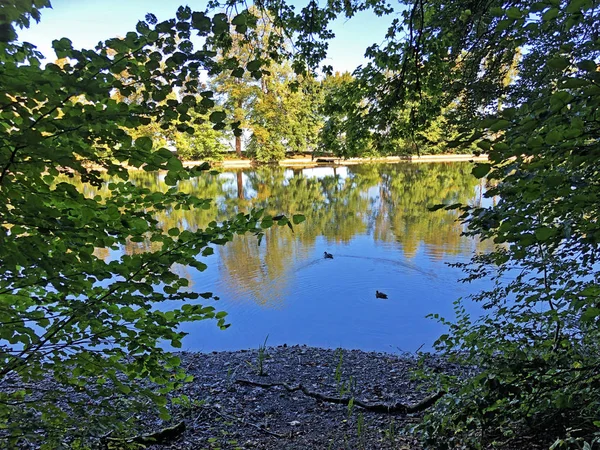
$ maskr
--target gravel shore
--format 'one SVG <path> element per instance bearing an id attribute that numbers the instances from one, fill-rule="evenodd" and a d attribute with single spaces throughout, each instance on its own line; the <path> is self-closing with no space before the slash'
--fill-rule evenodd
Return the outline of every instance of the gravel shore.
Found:
<path id="1" fill-rule="evenodd" d="M 393 414 L 368 411 L 355 405 L 351 407 L 313 398 L 300 390 L 289 390 L 300 384 L 307 390 L 331 397 L 348 396 L 367 403 L 391 404 L 400 402 L 409 405 L 417 404 L 429 395 L 410 375 L 417 365 L 416 359 L 410 355 L 398 355 L 350 350 L 338 350 L 314 348 L 303 346 L 268 347 L 261 358 L 259 350 L 201 354 L 195 353 L 180 353 L 182 363 L 195 379 L 180 391 L 190 399 L 189 404 L 173 408 L 174 423 L 185 422 L 185 432 L 166 445 L 150 447 L 156 449 L 369 449 L 419 449 L 413 438 L 402 433 L 404 426 L 418 422 L 421 414 Z M 425 363 L 435 370 L 451 372 L 460 370 L 431 355 Z M 264 387 L 239 383 L 241 379 L 273 387 Z M 150 430 L 160 428 L 158 421 L 149 425 Z M 276 383 L 288 383 L 287 388 Z"/>

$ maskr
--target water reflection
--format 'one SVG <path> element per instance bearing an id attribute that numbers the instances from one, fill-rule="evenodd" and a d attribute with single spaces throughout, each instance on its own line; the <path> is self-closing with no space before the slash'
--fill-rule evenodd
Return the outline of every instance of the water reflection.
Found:
<path id="1" fill-rule="evenodd" d="M 229 312 L 233 326 L 225 332 L 217 332 L 206 324 L 191 325 L 187 343 L 190 350 L 234 349 L 255 346 L 269 333 L 271 343 L 302 343 L 332 347 L 341 346 L 388 351 L 396 347 L 413 350 L 423 344 L 429 346 L 439 331 L 439 326 L 423 317 L 429 312 L 451 313 L 451 302 L 471 289 L 455 283 L 459 274 L 443 262 L 468 259 L 474 251 L 486 251 L 480 243 L 462 236 L 456 211 L 428 211 L 428 206 L 439 203 L 479 203 L 484 188 L 470 173 L 471 165 L 467 163 L 432 163 L 428 164 L 378 164 L 298 169 L 267 167 L 209 174 L 179 183 L 180 191 L 215 200 L 211 210 L 181 210 L 161 212 L 157 216 L 164 228 L 185 227 L 194 230 L 253 208 L 264 208 L 270 214 L 304 214 L 307 220 L 292 233 L 288 229 L 274 228 L 268 231 L 260 248 L 255 238 L 239 236 L 208 259 L 209 269 L 201 274 L 183 267 L 192 289 L 217 292 L 224 300 L 217 306 Z M 150 189 L 166 191 L 162 174 L 137 171 L 130 174 L 131 180 Z M 150 242 L 132 244 L 123 249 L 126 254 L 152 249 Z M 374 300 L 375 289 L 387 292 L 389 300 Z M 334 260 L 323 260 L 324 249 L 334 254 Z"/>

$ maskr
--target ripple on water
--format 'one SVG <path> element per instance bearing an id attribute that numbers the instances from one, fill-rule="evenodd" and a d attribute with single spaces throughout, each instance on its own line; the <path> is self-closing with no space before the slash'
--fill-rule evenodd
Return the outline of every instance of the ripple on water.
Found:
<path id="1" fill-rule="evenodd" d="M 433 290 L 440 294 L 448 291 L 448 285 L 452 283 L 453 289 L 457 289 L 456 279 L 449 280 L 447 276 L 441 276 L 433 272 L 419 267 L 415 264 L 390 258 L 336 254 L 334 260 L 317 259 L 301 264 L 294 268 L 294 280 L 293 296 L 301 299 L 309 296 L 328 299 L 344 297 L 346 301 L 371 302 L 375 295 L 375 291 L 379 290 L 388 294 L 389 300 L 400 299 L 411 301 L 422 300 L 424 294 Z"/>

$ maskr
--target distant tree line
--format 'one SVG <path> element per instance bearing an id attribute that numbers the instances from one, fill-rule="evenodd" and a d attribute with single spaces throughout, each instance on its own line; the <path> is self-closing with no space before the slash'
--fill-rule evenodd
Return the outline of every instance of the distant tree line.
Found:
<path id="1" fill-rule="evenodd" d="M 207 79 L 205 88 L 213 93 L 213 98 L 199 96 L 198 101 L 208 107 L 215 107 L 217 116 L 231 118 L 238 130 L 226 129 L 220 124 L 214 125 L 209 118 L 195 115 L 193 127 L 178 128 L 178 124 L 166 117 L 161 124 L 155 121 L 129 131 L 134 138 L 145 136 L 152 138 L 155 145 L 168 148 L 184 160 L 221 160 L 227 156 L 247 157 L 262 163 L 275 162 L 293 154 L 330 155 L 345 158 L 396 155 L 453 153 L 459 150 L 445 146 L 449 136 L 459 135 L 449 124 L 443 112 L 428 127 L 416 134 L 395 139 L 383 147 L 374 142 L 373 135 L 364 132 L 364 128 L 352 127 L 360 116 L 366 114 L 360 84 L 350 72 L 325 74 L 321 79 L 309 74 L 298 75 L 289 60 L 260 60 L 255 57 L 257 48 L 266 48 L 274 37 L 283 41 L 283 45 L 290 45 L 268 17 L 257 18 L 248 13 L 247 20 L 252 20 L 256 31 L 250 38 L 233 37 L 226 47 L 217 57 L 221 70 Z M 135 101 L 143 94 L 137 90 L 126 99 L 118 98 L 119 101 Z M 182 93 L 174 90 L 170 96 L 173 100 Z M 246 64 L 246 69 L 236 66 L 240 62 Z M 404 115 L 407 120 L 410 113 L 408 108 Z"/>

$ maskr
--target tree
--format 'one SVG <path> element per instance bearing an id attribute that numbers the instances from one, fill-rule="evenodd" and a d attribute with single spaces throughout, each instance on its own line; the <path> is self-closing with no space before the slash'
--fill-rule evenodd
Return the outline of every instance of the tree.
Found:
<path id="1" fill-rule="evenodd" d="M 255 81 L 251 79 L 250 75 L 246 73 L 240 78 L 226 73 L 224 73 L 211 79 L 210 86 L 216 92 L 220 99 L 219 103 L 233 118 L 236 122 L 240 124 L 241 129 L 247 129 L 247 112 L 248 104 L 253 96 L 256 92 Z M 243 140 L 243 134 L 239 133 L 234 136 L 235 147 L 235 151 L 238 157 L 242 158 Z"/>
<path id="2" fill-rule="evenodd" d="M 259 20 L 260 10 L 254 9 L 245 13 L 239 14 L 232 18 L 232 27 L 247 27 L 246 22 L 258 29 L 247 38 L 239 35 L 229 40 L 219 56 L 219 62 L 225 67 L 232 70 L 222 72 L 210 80 L 210 85 L 218 95 L 219 104 L 232 115 L 234 121 L 239 124 L 242 130 L 248 128 L 248 111 L 253 100 L 259 91 L 258 83 L 262 76 L 260 69 L 266 63 L 260 59 L 260 51 L 266 44 L 272 30 L 266 25 L 264 17 Z M 235 134 L 235 150 L 238 157 L 242 156 L 242 143 L 243 135 L 241 131 Z M 248 70 L 237 65 L 241 62 Z"/>
<path id="3" fill-rule="evenodd" d="M 2 15 L 0 53 L 0 116 L 0 218 L 0 439 L 6 447 L 41 444 L 46 448 L 85 443 L 86 439 L 129 427 L 136 409 L 155 407 L 167 418 L 165 394 L 187 379 L 178 358 L 161 349 L 160 341 L 179 348 L 184 334 L 177 329 L 182 322 L 215 318 L 219 327 L 226 328 L 225 314 L 199 302 L 216 297 L 211 293 L 182 290 L 189 281 L 172 267 L 177 263 L 205 270 L 201 257 L 232 240 L 234 235 L 249 232 L 259 235 L 275 221 L 257 210 L 192 231 L 174 227 L 164 231 L 156 215 L 164 210 L 202 210 L 211 208 L 211 199 L 179 192 L 175 186 L 207 167 L 187 171 L 167 148 L 157 148 L 149 136 L 131 137 L 130 131 L 153 122 L 169 126 L 175 122 L 178 132 L 194 132 L 194 115 L 207 115 L 217 130 L 225 128 L 226 114 L 213 110 L 212 91 L 202 91 L 201 70 L 218 70 L 215 60 L 218 39 L 230 31 L 225 14 L 208 15 L 181 7 L 175 19 L 160 23 L 150 14 L 122 39 L 110 39 L 93 50 L 75 50 L 68 39 L 54 40 L 53 46 L 62 63 L 42 65 L 33 45 L 16 41 L 15 26 L 27 26 L 30 19 L 39 20 L 40 8 L 49 6 L 49 2 L 17 0 Z M 152 190 L 131 182 L 125 164 L 149 171 L 166 170 L 166 191 Z M 111 260 L 101 259 L 102 252 L 142 242 L 150 249 Z M 94 187 L 103 186 L 104 195 L 86 196 L 69 179 Z M 189 39 L 192 32 L 207 38 L 203 48 L 195 51 Z M 182 93 L 181 97 L 169 97 L 175 88 Z M 136 101 L 124 100 L 139 91 Z M 283 216 L 276 223 L 290 224 Z M 160 386 L 151 390 L 150 381 Z"/>
<path id="4" fill-rule="evenodd" d="M 338 73 L 328 76 L 322 81 L 324 98 L 321 111 L 325 119 L 324 125 L 320 131 L 319 138 L 319 153 L 326 153 L 330 152 L 337 156 L 346 158 L 364 156 L 376 156 L 371 137 L 371 133 L 354 126 L 356 122 L 364 113 L 364 102 L 355 79 L 347 72 L 342 74 Z"/>
<path id="5" fill-rule="evenodd" d="M 256 32 L 248 38 L 239 37 L 230 41 L 228 50 L 219 55 L 219 61 L 225 66 L 229 65 L 232 57 L 240 61 L 245 61 L 251 69 L 264 68 L 264 73 L 236 69 L 224 72 L 210 80 L 211 87 L 217 92 L 219 102 L 233 117 L 247 133 L 247 153 L 260 162 L 273 162 L 284 158 L 287 152 L 301 152 L 312 151 L 316 145 L 316 138 L 321 122 L 318 112 L 319 88 L 317 81 L 309 74 L 298 76 L 293 70 L 290 62 L 271 58 L 262 60 L 257 56 L 261 49 L 268 49 L 272 41 L 280 41 L 285 49 L 291 45 L 283 30 L 273 25 L 273 18 L 266 12 L 256 7 L 252 7 L 247 11 L 256 27 Z M 237 154 L 241 157 L 243 135 L 239 133 L 235 137 L 235 147 Z M 239 22 L 243 19 L 232 19 L 232 23 Z"/>
<path id="6" fill-rule="evenodd" d="M 173 139 L 173 144 L 176 149 L 177 156 L 185 160 L 221 160 L 227 149 L 225 144 L 226 136 L 222 131 L 214 130 L 206 115 L 202 116 L 192 112 L 190 115 L 194 119 L 193 129 L 193 133 L 187 131 L 183 132 L 175 131 Z"/>
<path id="7" fill-rule="evenodd" d="M 210 159 L 217 160 L 222 158 L 221 154 L 227 149 L 223 142 L 226 137 L 223 131 L 213 129 L 207 115 L 196 113 L 193 108 L 188 110 L 191 124 L 184 129 L 181 123 L 175 120 L 158 120 L 150 117 L 150 122 L 125 131 L 134 139 L 145 137 L 150 138 L 156 147 L 166 147 L 174 149 L 180 158 L 186 160 Z M 112 92 L 112 98 L 119 102 L 141 104 L 144 100 L 144 86 L 140 83 L 135 83 L 135 90 L 126 97 L 118 91 Z M 196 102 L 202 103 L 204 98 L 196 93 L 181 91 L 177 92 L 173 90 L 161 103 L 164 104 L 169 101 L 178 101 L 186 95 L 192 95 Z M 125 71 L 119 74 L 119 82 L 130 84 L 134 83 L 128 73 Z"/>
<path id="8" fill-rule="evenodd" d="M 270 74 L 264 77 L 261 90 L 252 102 L 249 114 L 249 125 L 251 133 L 247 150 L 260 162 L 271 162 L 283 159 L 287 152 L 301 153 L 314 151 L 321 122 L 318 112 L 319 86 L 315 80 L 309 77 L 296 77 L 288 65 L 272 65 L 269 70 Z"/>
<path id="9" fill-rule="evenodd" d="M 373 114 L 367 97 L 374 94 L 368 92 L 362 84 L 360 68 L 355 77 L 348 73 L 330 75 L 323 80 L 324 97 L 321 108 L 321 112 L 325 119 L 319 135 L 319 149 L 321 153 L 331 153 L 342 158 L 389 156 L 404 156 L 414 154 L 433 154 L 459 152 L 473 153 L 474 147 L 450 148 L 445 144 L 458 136 L 457 126 L 446 116 L 452 112 L 452 106 L 447 107 L 421 128 L 412 130 L 408 127 L 393 137 L 383 138 L 368 120 Z M 404 104 L 396 108 L 394 124 L 409 124 L 411 111 L 416 108 L 416 104 Z"/>

